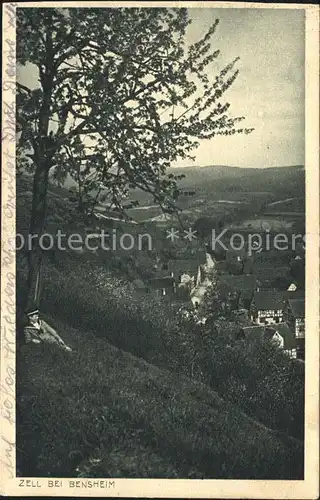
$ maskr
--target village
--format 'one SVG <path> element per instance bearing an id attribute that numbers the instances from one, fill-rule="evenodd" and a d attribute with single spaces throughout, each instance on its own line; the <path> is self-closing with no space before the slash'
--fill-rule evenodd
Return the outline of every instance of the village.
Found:
<path id="1" fill-rule="evenodd" d="M 143 232 L 148 231 L 153 240 L 160 235 L 157 248 L 133 252 L 131 256 L 119 247 L 107 257 L 108 266 L 113 258 L 127 263 L 128 267 L 121 268 L 120 273 L 130 281 L 137 295 L 156 298 L 167 305 L 177 305 L 182 317 L 190 316 L 190 307 L 196 324 L 205 326 L 207 318 L 203 310 L 206 305 L 210 305 L 210 290 L 217 290 L 220 307 L 219 317 L 227 317 L 235 326 L 235 337 L 246 342 L 258 337 L 275 342 L 291 358 L 304 362 L 305 356 L 305 253 L 302 241 L 298 239 L 295 248 L 283 250 L 261 248 L 252 252 L 246 247 L 236 250 L 230 247 L 225 251 L 213 250 L 211 238 L 199 237 L 190 242 L 186 240 L 169 244 L 169 248 L 165 246 L 165 239 L 163 231 L 173 223 L 170 219 L 164 223 L 153 219 L 138 223 L 133 220 L 125 222 L 117 211 L 109 211 L 103 207 L 95 211 L 92 223 L 84 230 L 95 243 L 99 243 L 100 232 L 103 228 L 109 235 L 111 228 L 121 234 L 126 231 L 138 236 L 143 227 Z M 91 250 L 87 248 L 78 248 L 75 253 L 95 254 L 95 258 L 100 257 L 105 264 L 106 258 L 102 250 Z M 224 245 L 228 245 L 232 231 L 225 233 Z M 251 226 L 242 231 L 247 241 Z M 291 220 L 293 213 L 285 213 L 286 220 Z M 261 229 L 260 236 L 262 240 L 267 233 Z M 253 212 L 254 222 L 261 215 Z M 268 218 L 263 214 L 262 218 L 267 222 Z M 192 228 L 197 224 L 193 221 Z"/>
<path id="2" fill-rule="evenodd" d="M 155 264 L 156 274 L 154 278 L 144 281 L 137 279 L 134 284 L 138 293 L 149 294 L 170 302 L 178 301 L 182 303 L 180 311 L 186 315 L 190 315 L 188 306 L 192 305 L 197 324 L 205 324 L 207 319 L 201 312 L 209 291 L 214 288 L 218 290 L 222 311 L 228 311 L 238 327 L 236 337 L 247 341 L 257 336 L 276 342 L 290 358 L 304 361 L 305 353 L 305 303 L 304 280 L 304 255 L 301 249 L 292 253 L 288 263 L 279 268 L 274 263 L 274 255 L 268 260 L 268 252 L 258 253 L 249 256 L 245 250 L 240 251 L 228 249 L 223 259 L 216 257 L 207 246 L 189 259 L 177 259 Z"/>

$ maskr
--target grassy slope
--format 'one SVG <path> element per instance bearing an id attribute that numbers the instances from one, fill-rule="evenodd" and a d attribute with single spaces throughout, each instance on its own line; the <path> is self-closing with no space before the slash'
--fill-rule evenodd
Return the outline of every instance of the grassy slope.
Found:
<path id="1" fill-rule="evenodd" d="M 301 443 L 271 431 L 244 414 L 236 407 L 225 402 L 206 386 L 196 383 L 165 370 L 160 369 L 118 349 L 87 331 L 79 331 L 59 322 L 53 321 L 65 340 L 76 350 L 72 354 L 61 352 L 50 346 L 23 346 L 19 359 L 18 406 L 19 428 L 17 445 L 20 451 L 18 467 L 22 475 L 74 476 L 77 466 L 84 475 L 98 477 L 162 477 L 241 478 L 302 478 L 303 448 Z M 89 465 L 90 457 L 101 460 L 95 466 Z"/>
<path id="2" fill-rule="evenodd" d="M 55 316 L 49 319 L 76 350 L 70 355 L 45 346 L 37 347 L 23 346 L 19 360 L 18 401 L 18 457 L 20 473 L 24 475 L 40 475 L 75 476 L 77 465 L 85 476 L 94 467 L 87 464 L 91 456 L 102 459 L 91 474 L 97 476 L 147 477 L 278 478 L 298 478 L 302 477 L 303 451 L 302 444 L 272 432 L 245 415 L 237 408 L 225 402 L 206 386 L 191 382 L 164 369 L 160 369 L 114 347 L 103 338 L 84 330 L 92 325 L 88 312 L 94 314 L 96 326 L 106 325 L 106 336 L 125 349 L 130 333 L 144 339 L 142 350 L 149 345 L 143 332 L 134 331 L 133 325 L 125 325 L 126 315 L 114 325 L 113 320 L 119 312 L 110 314 L 109 307 L 114 307 L 107 297 L 108 291 L 92 288 L 92 296 L 88 297 L 86 290 L 82 290 L 81 280 L 67 278 L 62 270 L 62 281 L 55 276 L 46 277 L 45 309 Z M 26 227 L 29 210 L 25 198 L 21 196 L 18 200 L 18 229 Z M 50 213 L 60 214 L 61 221 L 65 211 L 64 202 L 55 202 L 50 196 Z M 153 348 L 158 358 L 166 353 L 154 349 L 158 344 L 161 351 L 162 339 L 158 337 L 159 331 L 154 330 Z M 82 268 L 81 262 L 71 263 L 69 255 L 65 264 L 71 269 Z M 77 329 L 70 327 L 65 321 L 78 325 Z M 60 323 L 57 318 L 63 316 L 65 323 Z M 45 275 L 53 270 L 46 267 Z"/>

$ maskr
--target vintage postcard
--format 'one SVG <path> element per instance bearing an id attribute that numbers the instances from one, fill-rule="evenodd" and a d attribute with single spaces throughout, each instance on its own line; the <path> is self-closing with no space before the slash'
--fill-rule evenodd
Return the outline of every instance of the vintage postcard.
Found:
<path id="1" fill-rule="evenodd" d="M 3 4 L 2 151 L 1 192 L 1 380 L 0 493 L 5 496 L 306 499 L 319 498 L 319 8 L 314 4 L 268 4 L 232 2 L 100 2 L 20 2 Z"/>

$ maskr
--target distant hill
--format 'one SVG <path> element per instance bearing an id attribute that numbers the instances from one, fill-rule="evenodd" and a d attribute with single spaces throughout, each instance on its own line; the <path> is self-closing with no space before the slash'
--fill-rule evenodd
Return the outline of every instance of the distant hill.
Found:
<path id="1" fill-rule="evenodd" d="M 184 179 L 180 181 L 179 185 L 183 188 L 195 188 L 199 191 L 207 194 L 212 193 L 222 193 L 228 191 L 240 192 L 247 191 L 251 191 L 260 192 L 264 191 L 276 194 L 278 196 L 286 195 L 297 196 L 303 196 L 304 190 L 304 166 L 300 165 L 294 166 L 290 166 L 262 168 L 244 168 L 228 166 L 212 165 L 213 166 L 195 167 L 186 167 L 170 169 L 170 173 L 178 175 L 185 175 Z"/>
<path id="2" fill-rule="evenodd" d="M 169 169 L 167 173 L 172 173 L 176 175 L 185 175 L 185 178 L 179 182 L 179 186 L 183 188 L 195 188 L 219 192 L 230 191 L 234 186 L 234 190 L 243 191 L 249 190 L 260 191 L 271 191 L 275 190 L 281 194 L 289 193 L 293 196 L 297 196 L 304 192 L 304 165 L 258 168 L 247 168 L 223 165 L 209 165 L 207 166 L 194 166 L 174 168 Z M 151 196 L 137 189 L 133 193 L 133 199 L 138 199 L 142 204 L 147 203 L 151 200 Z M 75 186 L 75 182 L 68 176 L 64 185 L 65 189 Z M 293 188 L 294 192 L 290 192 Z"/>
<path id="3" fill-rule="evenodd" d="M 288 176 L 295 175 L 299 172 L 303 172 L 305 167 L 301 165 L 277 167 L 255 168 L 248 168 L 220 165 L 210 165 L 208 166 L 196 166 L 173 168 L 169 169 L 169 172 L 178 175 L 184 174 L 189 181 L 195 179 L 196 183 L 203 179 L 237 178 L 246 177 L 258 178 L 269 177 Z"/>
<path id="4" fill-rule="evenodd" d="M 262 168 L 247 168 L 219 165 L 211 165 L 207 166 L 194 166 L 169 169 L 168 173 L 186 176 L 177 183 L 183 194 L 179 197 L 178 205 L 184 212 L 191 224 L 199 215 L 218 216 L 222 214 L 235 213 L 235 209 L 239 210 L 247 207 L 246 214 L 242 217 L 247 217 L 253 213 L 259 212 L 265 207 L 269 205 L 268 211 L 275 215 L 284 212 L 297 213 L 303 216 L 305 196 L 305 171 L 303 165 Z M 137 221 L 155 220 L 162 215 L 161 209 L 155 203 L 151 195 L 135 188 L 131 193 L 128 199 L 139 202 L 139 208 L 128 210 L 128 215 Z M 69 179 L 63 187 L 58 187 L 50 182 L 49 193 L 50 200 L 57 197 L 68 198 L 70 185 Z M 31 176 L 25 176 L 29 181 L 27 191 L 32 189 Z M 281 203 L 288 199 L 293 200 L 290 207 L 287 202 L 282 208 Z M 24 221 L 24 227 L 28 227 L 28 221 Z"/>

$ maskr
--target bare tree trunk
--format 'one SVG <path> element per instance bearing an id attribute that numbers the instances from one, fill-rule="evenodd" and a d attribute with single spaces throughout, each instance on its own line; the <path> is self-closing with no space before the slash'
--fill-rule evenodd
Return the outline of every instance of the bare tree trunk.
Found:
<path id="1" fill-rule="evenodd" d="M 39 307 L 40 302 L 42 249 L 39 241 L 43 232 L 46 215 L 46 202 L 48 183 L 49 171 L 48 167 L 43 165 L 40 163 L 36 168 L 33 185 L 33 195 L 32 208 L 29 232 L 30 246 L 28 249 L 28 265 L 27 290 L 26 307 L 32 302 Z"/>
<path id="2" fill-rule="evenodd" d="M 18 337 L 19 341 L 23 339 L 23 335 L 24 315 L 27 308 L 32 305 L 39 307 L 40 303 L 41 285 L 41 271 L 42 251 L 39 243 L 39 239 L 43 233 L 46 214 L 46 199 L 49 173 L 49 169 L 44 166 L 40 161 L 36 167 L 33 183 L 33 195 L 31 215 L 28 238 L 27 249 L 28 270 L 25 291 L 20 303 L 21 309 L 19 308 L 17 317 Z"/>
<path id="3" fill-rule="evenodd" d="M 40 289 L 39 285 L 41 281 L 41 270 L 42 252 L 39 241 L 43 233 L 46 215 L 46 202 L 48 185 L 49 171 L 53 164 L 53 157 L 55 153 L 55 146 L 53 138 L 49 131 L 49 127 L 52 93 L 54 77 L 53 46 L 51 27 L 49 18 L 45 33 L 46 39 L 46 62 L 45 67 L 39 66 L 40 79 L 43 93 L 42 96 L 42 102 L 39 117 L 38 132 L 33 141 L 35 172 L 33 182 L 33 194 L 31 216 L 29 230 L 30 245 L 28 245 L 28 265 L 27 288 L 27 294 L 24 305 L 26 308 L 32 300 L 39 307 L 40 299 Z"/>
<path id="4" fill-rule="evenodd" d="M 44 65 L 40 64 L 38 66 L 42 91 L 42 99 L 39 117 L 38 128 L 32 141 L 34 153 L 32 156 L 35 167 L 33 183 L 33 194 L 28 243 L 28 268 L 26 288 L 26 293 L 22 301 L 22 310 L 18 316 L 18 323 L 23 317 L 26 309 L 31 303 L 39 308 L 41 296 L 41 265 L 43 255 L 41 245 L 41 238 L 44 229 L 46 217 L 48 183 L 49 179 L 49 172 L 54 163 L 53 159 L 58 147 L 57 140 L 49 130 L 54 79 L 56 75 L 57 68 L 54 62 L 52 27 L 51 17 L 49 12 L 45 27 L 45 38 L 46 60 Z M 42 331 L 42 340 L 51 343 L 58 343 L 59 346 L 67 350 L 71 350 L 63 341 L 59 335 L 46 323 L 45 331 Z M 23 320 L 18 326 L 18 333 L 22 332 Z"/>
<path id="5" fill-rule="evenodd" d="M 80 172 L 80 164 L 78 164 L 77 167 L 77 173 L 78 191 L 78 209 L 80 213 L 82 213 L 84 212 L 83 201 L 83 197 L 81 181 Z"/>

